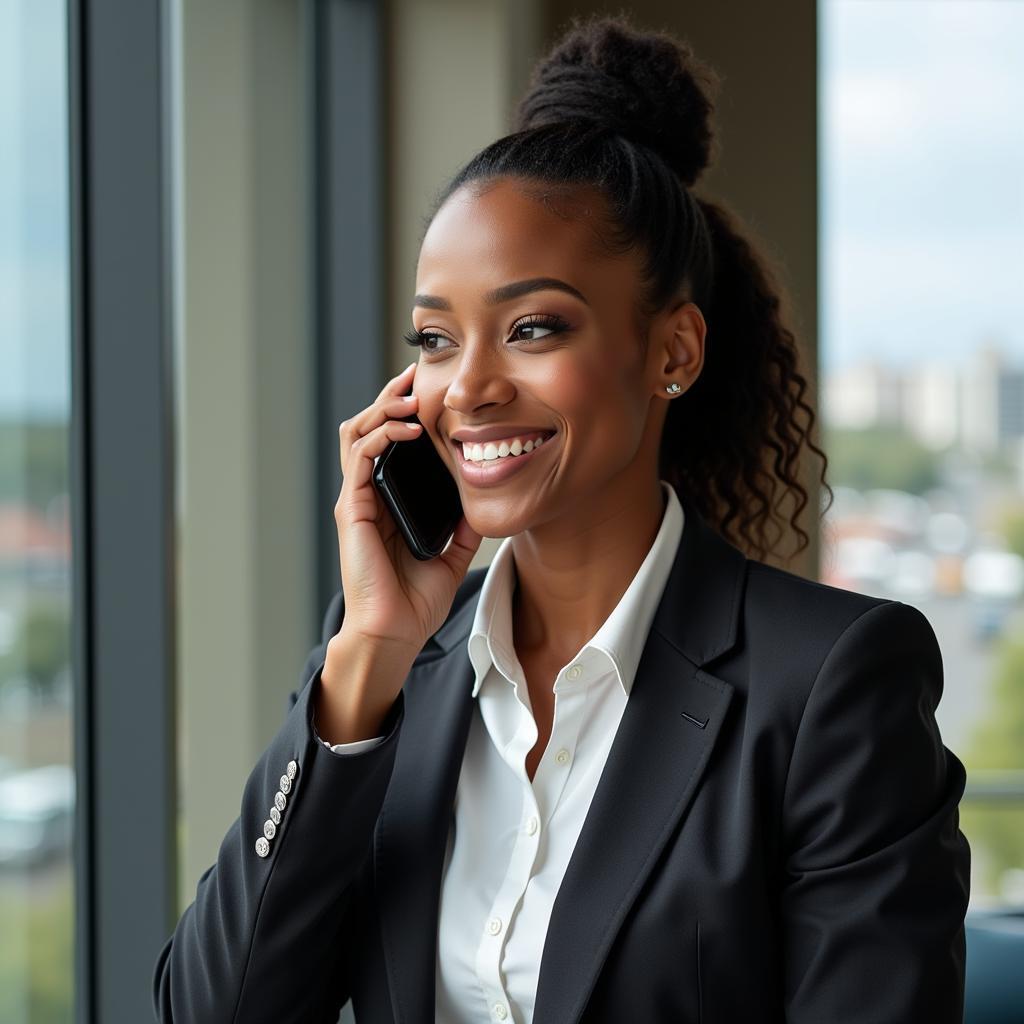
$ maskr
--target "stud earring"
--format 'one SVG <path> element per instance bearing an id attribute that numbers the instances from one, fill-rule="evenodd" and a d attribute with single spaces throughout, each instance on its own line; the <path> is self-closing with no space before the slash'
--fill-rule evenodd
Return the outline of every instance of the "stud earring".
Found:
<path id="1" fill-rule="evenodd" d="M 674 382 L 667 386 L 665 390 L 671 394 L 678 394 L 681 390 L 681 385 L 675 382 Z"/>

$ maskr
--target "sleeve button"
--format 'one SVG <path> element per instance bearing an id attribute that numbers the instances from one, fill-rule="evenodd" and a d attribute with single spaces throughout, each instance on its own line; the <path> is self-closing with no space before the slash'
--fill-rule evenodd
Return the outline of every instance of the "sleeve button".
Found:
<path id="1" fill-rule="evenodd" d="M 270 845 L 268 841 L 265 837 L 260 837 L 256 842 L 255 848 L 258 855 L 262 858 L 264 858 L 268 856 L 270 849 Z"/>

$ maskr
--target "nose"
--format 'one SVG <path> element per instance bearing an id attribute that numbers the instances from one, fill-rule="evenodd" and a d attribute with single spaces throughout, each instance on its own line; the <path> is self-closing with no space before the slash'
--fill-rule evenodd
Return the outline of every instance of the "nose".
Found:
<path id="1" fill-rule="evenodd" d="M 444 403 L 446 408 L 461 416 L 470 416 L 490 406 L 500 406 L 507 403 L 515 393 L 515 386 L 509 375 L 506 363 L 498 354 L 487 352 L 486 346 L 467 344 L 460 358 L 449 361 L 456 366 L 452 377 L 446 389 Z"/>

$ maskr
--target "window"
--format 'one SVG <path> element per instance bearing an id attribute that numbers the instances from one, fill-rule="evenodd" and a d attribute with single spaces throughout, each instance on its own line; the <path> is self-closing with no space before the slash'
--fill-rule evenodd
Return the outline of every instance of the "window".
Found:
<path id="1" fill-rule="evenodd" d="M 11 1023 L 55 1024 L 74 1019 L 74 874 L 72 866 L 75 778 L 72 763 L 73 707 L 70 663 L 71 555 L 68 490 L 69 368 L 70 363 L 67 48 L 65 4 L 57 0 L 0 0 L 0 289 L 0 1020 Z"/>
<path id="2" fill-rule="evenodd" d="M 1019 114 L 1024 87 L 1024 3 L 983 0 L 823 0 L 820 6 L 822 335 L 820 358 L 825 436 L 836 500 L 826 517 L 822 580 L 919 606 L 935 627 L 945 663 L 945 691 L 936 713 L 945 743 L 964 763 L 969 774 L 960 823 L 972 846 L 972 907 L 1024 903 L 1024 392 L 1024 344 L 1020 254 L 1024 245 L 1024 125 Z"/>

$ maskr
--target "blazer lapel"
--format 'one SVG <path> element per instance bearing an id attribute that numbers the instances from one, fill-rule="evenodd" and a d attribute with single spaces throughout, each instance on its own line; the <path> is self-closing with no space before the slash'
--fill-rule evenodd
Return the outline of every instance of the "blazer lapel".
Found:
<path id="1" fill-rule="evenodd" d="M 405 713 L 391 778 L 374 833 L 375 885 L 391 1000 L 396 1024 L 433 1021 L 438 920 L 443 864 L 460 770 L 473 708 L 473 669 L 465 645 L 476 608 L 476 595 L 452 615 L 432 640 L 443 650 L 441 656 L 415 664 L 404 685 Z"/>
<path id="2" fill-rule="evenodd" d="M 734 687 L 700 667 L 735 645 L 746 566 L 745 555 L 706 525 L 687 496 L 677 489 L 685 514 L 683 535 L 624 712 L 590 808 L 554 904 L 543 951 L 533 1020 L 535 1024 L 577 1024 L 615 935 L 659 855 L 696 792 L 728 709 Z M 474 594 L 434 637 L 444 654 L 414 666 L 405 686 L 406 711 L 392 776 L 375 834 L 376 887 L 392 1003 L 398 1024 L 433 1020 L 441 870 L 472 710 L 472 669 L 465 643 L 477 606 Z"/>
<path id="3" fill-rule="evenodd" d="M 684 493 L 678 492 L 685 512 L 684 529 L 677 555 L 650 632 L 624 712 L 590 808 L 554 903 L 543 951 L 533 1017 L 534 1024 L 577 1024 L 615 936 L 670 836 L 678 826 L 701 781 L 734 692 L 733 686 L 699 667 L 735 646 L 746 567 L 745 555 L 708 527 Z"/>

